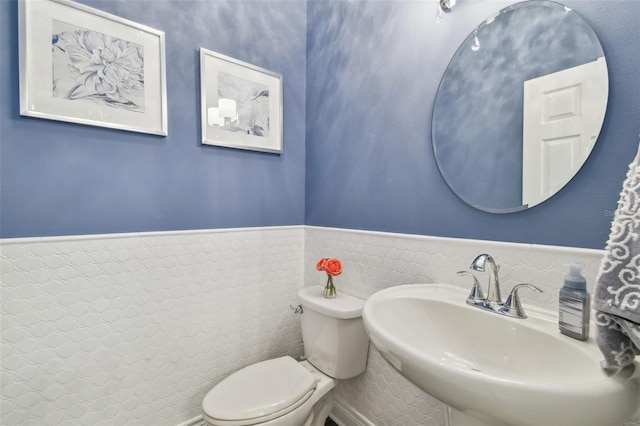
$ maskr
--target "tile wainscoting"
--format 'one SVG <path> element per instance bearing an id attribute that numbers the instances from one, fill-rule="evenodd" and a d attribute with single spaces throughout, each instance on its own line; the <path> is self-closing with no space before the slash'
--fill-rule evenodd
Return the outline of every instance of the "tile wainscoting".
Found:
<path id="1" fill-rule="evenodd" d="M 304 227 L 278 227 L 194 232 L 176 232 L 7 240 L 1 242 L 2 391 L 2 425 L 175 425 L 199 414 L 202 398 L 212 385 L 237 369 L 258 361 L 286 354 L 301 354 L 298 319 L 289 307 L 301 285 L 304 244 Z"/>
<path id="2" fill-rule="evenodd" d="M 524 294 L 522 302 L 557 309 L 557 293 L 566 270 L 565 264 L 577 260 L 586 264 L 585 275 L 592 290 L 603 251 L 430 237 L 303 226 L 41 238 L 8 239 L 0 241 L 1 267 L 1 423 L 5 425 L 176 425 L 199 414 L 202 397 L 213 384 L 244 365 L 285 354 L 296 356 L 301 353 L 298 319 L 288 305 L 297 304 L 296 293 L 303 285 L 323 285 L 327 278 L 314 269 L 320 257 L 338 257 L 344 262 L 344 273 L 336 279 L 337 289 L 365 298 L 383 288 L 398 284 L 443 282 L 468 287 L 470 283 L 454 273 L 467 267 L 478 253 L 489 252 L 501 266 L 501 277 L 505 290 L 517 282 L 530 282 L 546 290 L 542 295 Z M 340 384 L 336 390 L 339 413 L 351 416 L 344 424 L 367 425 L 444 426 L 447 422 L 445 406 L 397 374 L 372 348 L 365 374 Z M 628 425 L 640 425 L 639 416 Z"/>

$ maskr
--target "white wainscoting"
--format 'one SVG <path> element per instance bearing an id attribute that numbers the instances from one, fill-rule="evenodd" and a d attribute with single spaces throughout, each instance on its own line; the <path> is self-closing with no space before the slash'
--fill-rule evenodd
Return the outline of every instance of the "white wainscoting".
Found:
<path id="1" fill-rule="evenodd" d="M 278 227 L 211 231 L 175 232 L 2 240 L 0 244 L 2 280 L 1 294 L 2 340 L 2 425 L 175 425 L 199 414 L 202 398 L 213 384 L 239 368 L 258 361 L 286 354 L 301 354 L 298 319 L 288 305 L 296 303 L 296 294 L 301 285 L 304 244 L 304 227 Z"/>
<path id="2" fill-rule="evenodd" d="M 13 239 L 0 240 L 1 353 L 2 425 L 178 425 L 198 418 L 202 398 L 215 382 L 247 364 L 286 354 L 294 356 L 301 354 L 299 322 L 288 305 L 297 305 L 296 292 L 304 286 L 325 284 L 326 276 L 314 269 L 320 257 L 339 257 L 344 263 L 344 272 L 334 280 L 338 290 L 365 298 L 381 289 L 398 284 L 446 282 L 466 288 L 471 284 L 454 273 L 467 268 L 476 255 L 487 251 L 501 266 L 500 274 L 505 291 L 518 282 L 530 282 L 546 290 L 543 294 L 523 293 L 523 303 L 557 309 L 557 294 L 567 268 L 563 265 L 575 261 L 583 261 L 590 291 L 593 287 L 603 251 L 314 227 L 282 227 Z M 335 390 L 337 405 L 332 415 L 342 426 L 443 426 L 448 423 L 445 406 L 403 378 L 371 347 L 366 372 L 353 379 L 341 382 Z M 626 424 L 640 426 L 639 415 Z"/>

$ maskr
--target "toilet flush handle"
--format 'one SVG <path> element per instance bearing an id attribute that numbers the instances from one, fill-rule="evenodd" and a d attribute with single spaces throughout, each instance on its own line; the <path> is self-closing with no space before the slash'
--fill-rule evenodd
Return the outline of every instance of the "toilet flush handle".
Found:
<path id="1" fill-rule="evenodd" d="M 294 312 L 294 314 L 301 314 L 303 313 L 303 309 L 302 305 L 298 304 L 298 305 L 294 307 L 295 306 L 290 305 L 290 307 Z"/>

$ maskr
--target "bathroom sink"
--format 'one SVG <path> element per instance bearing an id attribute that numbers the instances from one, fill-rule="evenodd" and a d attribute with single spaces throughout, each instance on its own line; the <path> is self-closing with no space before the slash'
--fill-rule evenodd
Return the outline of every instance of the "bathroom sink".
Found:
<path id="1" fill-rule="evenodd" d="M 428 393 L 466 416 L 471 416 L 481 424 L 556 425 L 617 425 L 630 417 L 640 404 L 640 369 L 635 365 L 610 377 L 598 366 L 602 357 L 593 337 L 584 342 L 567 337 L 558 331 L 557 314 L 527 306 L 528 319 L 509 318 L 466 305 L 467 290 L 445 284 L 417 284 L 396 286 L 377 292 L 367 300 L 363 312 L 364 324 L 372 342 L 386 360 L 404 376 Z"/>

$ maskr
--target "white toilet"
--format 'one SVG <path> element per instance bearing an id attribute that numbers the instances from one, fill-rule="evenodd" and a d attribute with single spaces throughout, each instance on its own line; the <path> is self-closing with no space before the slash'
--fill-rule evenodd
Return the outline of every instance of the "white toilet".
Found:
<path id="1" fill-rule="evenodd" d="M 347 379 L 358 375 L 365 371 L 369 341 L 361 317 L 364 301 L 340 292 L 335 299 L 324 298 L 322 286 L 306 287 L 297 293 L 303 310 L 301 324 L 306 360 L 299 362 L 287 356 L 256 363 L 231 374 L 207 393 L 202 402 L 203 416 L 206 423 L 212 426 L 239 426 L 258 425 L 281 426 L 323 426 L 333 406 L 332 390 L 337 384 L 339 379 Z"/>

